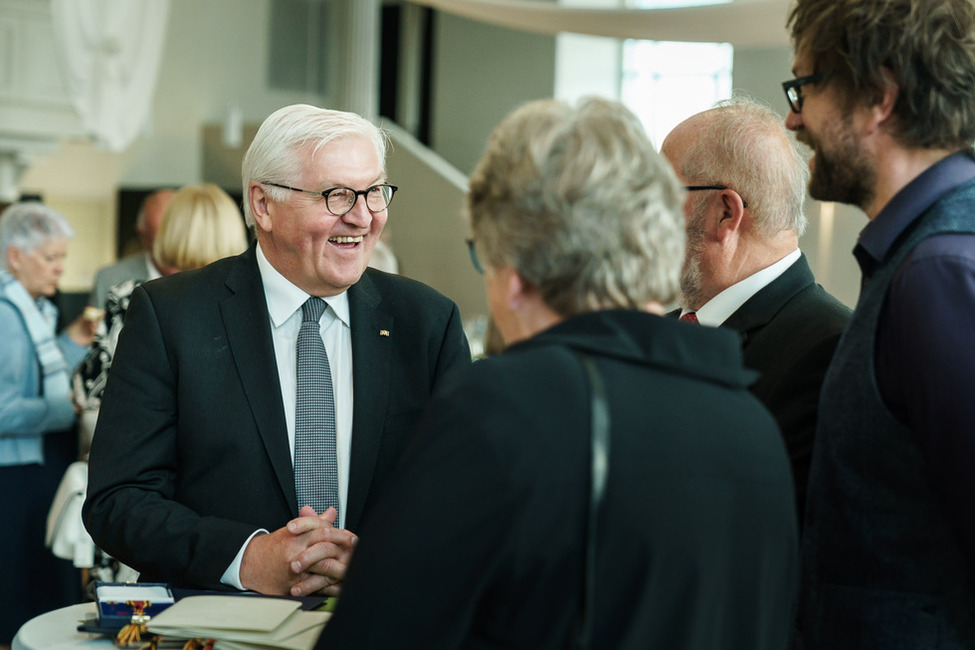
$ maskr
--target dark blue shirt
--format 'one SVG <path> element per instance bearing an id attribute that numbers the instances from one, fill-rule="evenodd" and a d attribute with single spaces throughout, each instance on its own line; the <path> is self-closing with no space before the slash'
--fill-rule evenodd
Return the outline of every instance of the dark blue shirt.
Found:
<path id="1" fill-rule="evenodd" d="M 879 390 L 889 410 L 916 434 L 929 468 L 930 482 L 943 501 L 948 518 L 955 523 L 971 567 L 975 571 L 975 509 L 970 506 L 975 490 L 975 336 L 975 236 L 968 234 L 947 234 L 930 237 L 917 246 L 897 269 L 878 325 L 875 366 Z M 862 231 L 854 252 L 866 284 L 879 264 L 892 245 L 928 207 L 949 191 L 975 177 L 975 159 L 970 152 L 960 152 L 938 162 L 902 189 Z"/>

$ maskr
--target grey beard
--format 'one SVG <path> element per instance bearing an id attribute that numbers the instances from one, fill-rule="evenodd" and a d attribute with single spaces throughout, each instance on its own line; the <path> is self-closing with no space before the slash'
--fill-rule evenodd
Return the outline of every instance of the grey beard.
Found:
<path id="1" fill-rule="evenodd" d="M 695 311 L 703 304 L 702 272 L 699 261 L 696 256 L 694 251 L 689 248 L 682 269 L 680 279 L 680 306 L 686 310 Z"/>

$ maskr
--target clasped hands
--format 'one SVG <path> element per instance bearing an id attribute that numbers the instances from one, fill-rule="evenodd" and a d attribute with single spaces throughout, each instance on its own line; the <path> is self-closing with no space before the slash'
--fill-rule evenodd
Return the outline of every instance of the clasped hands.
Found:
<path id="1" fill-rule="evenodd" d="M 298 518 L 289 521 L 284 527 L 267 534 L 258 535 L 251 539 L 244 552 L 240 569 L 241 584 L 247 589 L 270 595 L 308 596 L 318 594 L 337 597 L 341 590 L 341 583 L 358 537 L 349 531 L 332 527 L 338 512 L 331 507 L 319 516 L 311 506 L 302 506 Z"/>

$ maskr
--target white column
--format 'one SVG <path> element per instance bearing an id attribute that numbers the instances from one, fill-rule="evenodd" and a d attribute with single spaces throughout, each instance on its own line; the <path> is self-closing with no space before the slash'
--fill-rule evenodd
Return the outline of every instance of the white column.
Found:
<path id="1" fill-rule="evenodd" d="M 19 187 L 19 180 L 25 168 L 19 162 L 15 153 L 9 152 L 0 152 L 0 202 L 14 202 L 18 199 L 20 194 Z"/>
<path id="2" fill-rule="evenodd" d="M 50 153 L 58 149 L 58 141 L 53 138 L 35 138 L 0 135 L 0 202 L 14 202 L 21 196 L 20 180 L 34 160 L 36 156 Z"/>
<path id="3" fill-rule="evenodd" d="M 346 110 L 354 112 L 374 121 L 378 118 L 379 106 L 379 57 L 381 26 L 381 0 L 347 0 L 346 5 L 346 46 L 340 68 L 342 83 L 341 105 Z"/>
<path id="4" fill-rule="evenodd" d="M 399 78 L 396 121 L 412 135 L 416 136 L 419 128 L 420 116 L 422 51 L 424 43 L 424 8 L 411 3 L 403 3 L 400 8 L 401 24 L 398 74 Z"/>

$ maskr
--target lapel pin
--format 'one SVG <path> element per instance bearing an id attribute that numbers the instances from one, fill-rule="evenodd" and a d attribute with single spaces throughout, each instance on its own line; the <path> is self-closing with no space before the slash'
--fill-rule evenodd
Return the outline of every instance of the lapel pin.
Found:
<path id="1" fill-rule="evenodd" d="M 383 329 L 379 330 L 379 335 L 384 337 L 388 337 L 391 335 L 390 334 L 389 330 Z"/>

